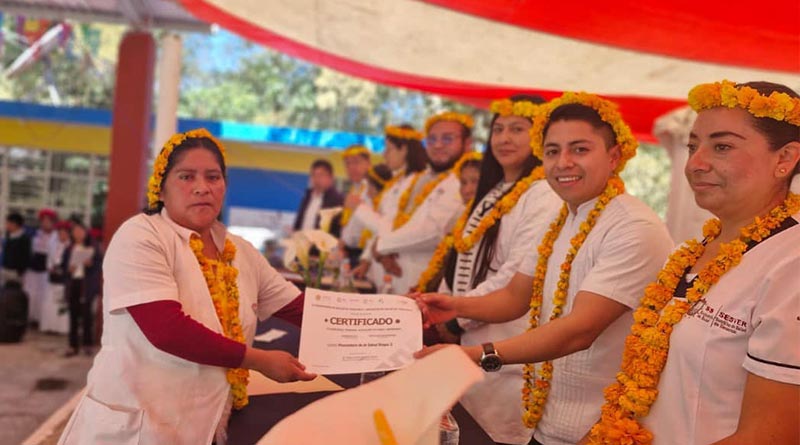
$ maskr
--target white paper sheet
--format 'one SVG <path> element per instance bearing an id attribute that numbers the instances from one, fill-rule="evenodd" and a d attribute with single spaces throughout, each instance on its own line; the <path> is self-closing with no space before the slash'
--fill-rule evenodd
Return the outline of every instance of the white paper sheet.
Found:
<path id="1" fill-rule="evenodd" d="M 322 374 L 336 374 L 391 370 L 406 366 L 413 361 L 413 353 L 422 348 L 422 326 L 420 310 L 414 300 L 399 295 L 371 295 L 343 293 L 306 288 L 304 310 L 298 359 L 307 367 L 307 371 Z"/>
<path id="2" fill-rule="evenodd" d="M 439 424 L 442 416 L 470 386 L 483 379 L 483 373 L 458 346 L 450 346 L 417 361 L 406 368 L 364 385 L 334 394 L 319 400 L 305 407 L 278 423 L 256 445 L 304 445 L 321 443 L 359 445 L 379 445 L 380 441 L 373 418 L 375 410 L 381 409 L 399 445 L 437 445 Z"/>
<path id="3" fill-rule="evenodd" d="M 254 337 L 254 341 L 265 342 L 270 342 L 278 339 L 288 334 L 287 332 L 282 330 L 273 328 L 261 334 Z"/>
<path id="4" fill-rule="evenodd" d="M 272 394 L 289 393 L 302 393 L 338 391 L 343 390 L 344 388 L 323 376 L 317 376 L 314 380 L 308 381 L 301 381 L 286 383 L 280 383 L 268 378 L 256 371 L 251 371 L 246 393 L 251 396 Z"/>

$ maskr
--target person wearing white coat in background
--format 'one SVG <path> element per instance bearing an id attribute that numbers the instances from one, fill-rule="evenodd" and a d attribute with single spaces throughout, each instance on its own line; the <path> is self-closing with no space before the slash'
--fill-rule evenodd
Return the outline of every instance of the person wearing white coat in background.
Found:
<path id="1" fill-rule="evenodd" d="M 148 190 L 148 210 L 126 221 L 113 236 L 104 261 L 104 328 L 101 349 L 88 376 L 86 390 L 65 428 L 58 444 L 173 444 L 178 445 L 225 444 L 229 411 L 246 406 L 247 369 L 253 369 L 279 382 L 314 379 L 295 358 L 285 352 L 250 348 L 258 319 L 281 314 L 297 321 L 302 311 L 302 299 L 294 286 L 281 278 L 257 250 L 241 238 L 228 233 L 224 225 L 217 221 L 226 190 L 224 148 L 205 129 L 177 134 L 167 142 L 155 162 Z"/>
<path id="2" fill-rule="evenodd" d="M 373 200 L 366 200 L 350 195 L 345 201 L 345 208 L 352 210 L 352 219 L 363 228 L 360 234 L 359 242 L 365 245 L 358 265 L 353 271 L 354 276 L 361 278 L 365 277 L 377 285 L 381 284 L 384 274 L 384 269 L 380 263 L 373 261 L 372 250 L 374 235 L 383 230 L 389 230 L 396 214 L 400 197 L 410 182 L 414 174 L 425 169 L 427 158 L 422 143 L 423 135 L 409 125 L 386 126 L 385 137 L 384 161 L 393 174 L 393 178 L 385 184 L 379 196 Z"/>
<path id="3" fill-rule="evenodd" d="M 426 151 L 429 161 L 427 169 L 415 174 L 408 186 L 402 193 L 398 202 L 398 210 L 390 228 L 384 227 L 378 234 L 372 249 L 373 255 L 393 278 L 392 289 L 394 293 L 405 294 L 416 285 L 420 275 L 425 269 L 439 242 L 451 229 L 464 207 L 459 193 L 460 183 L 452 170 L 463 156 L 471 150 L 472 140 L 471 133 L 474 122 L 470 116 L 453 112 L 443 112 L 429 118 L 426 124 Z"/>
<path id="4" fill-rule="evenodd" d="M 367 180 L 367 175 L 371 165 L 370 151 L 366 147 L 358 145 L 354 145 L 347 148 L 342 152 L 342 156 L 350 186 L 345 200 L 353 195 L 362 201 L 368 201 L 367 191 L 368 187 Z M 364 246 L 361 241 L 361 233 L 365 228 L 361 222 L 352 218 L 353 208 L 345 208 L 336 216 L 340 230 L 340 240 L 343 245 L 346 258 L 352 267 L 356 266 L 363 251 Z"/>
<path id="5" fill-rule="evenodd" d="M 63 263 L 64 253 L 70 243 L 70 222 L 62 221 L 56 224 L 56 231 L 57 241 L 48 255 L 48 274 L 47 295 L 42 304 L 40 331 L 47 333 L 67 334 L 69 330 L 69 319 L 65 291 L 65 286 L 67 271 Z"/>
<path id="6" fill-rule="evenodd" d="M 425 276 L 433 277 L 435 270 L 441 268 L 443 277 L 438 291 L 464 297 L 484 295 L 505 286 L 517 271 L 522 261 L 538 244 L 548 224 L 557 214 L 561 201 L 544 179 L 541 161 L 532 154 L 530 147 L 530 130 L 533 116 L 542 99 L 536 96 L 518 95 L 508 99 L 493 102 L 491 108 L 494 114 L 490 127 L 489 141 L 480 166 L 480 175 L 476 195 L 450 235 L 460 240 L 455 247 L 448 248 L 446 257 L 432 259 Z M 530 441 L 532 432 L 520 421 L 523 411 L 519 400 L 523 372 L 522 365 L 509 365 L 494 373 L 487 373 L 484 380 L 470 388 L 461 399 L 462 405 L 496 443 L 525 445 Z M 527 316 L 503 323 L 482 323 L 464 319 L 453 319 L 445 325 L 437 325 L 440 336 L 465 345 L 472 346 L 503 339 L 523 333 L 528 327 Z M 425 284 L 425 288 L 435 290 L 435 282 Z M 444 245 L 437 252 L 445 252 Z"/>
<path id="7" fill-rule="evenodd" d="M 55 230 L 55 224 L 58 218 L 57 214 L 53 209 L 44 208 L 39 211 L 38 216 L 39 226 L 31 240 L 31 260 L 30 265 L 24 277 L 24 288 L 28 295 L 29 301 L 29 320 L 41 324 L 43 306 L 48 298 L 48 264 L 50 260 L 49 256 L 57 242 L 57 235 Z"/>

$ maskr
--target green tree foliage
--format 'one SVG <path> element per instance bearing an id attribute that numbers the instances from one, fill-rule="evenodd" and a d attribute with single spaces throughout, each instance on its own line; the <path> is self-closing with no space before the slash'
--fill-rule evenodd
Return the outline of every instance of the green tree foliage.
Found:
<path id="1" fill-rule="evenodd" d="M 481 147 L 485 144 L 490 116 L 488 112 L 433 95 L 379 85 L 305 62 L 221 32 L 222 35 L 184 34 L 181 87 L 178 114 L 183 117 L 253 123 L 278 126 L 349 131 L 381 135 L 384 125 L 406 123 L 421 128 L 429 115 L 446 109 L 472 114 L 476 119 L 476 146 Z M 117 46 L 125 29 L 119 26 L 92 24 L 73 27 L 74 37 L 67 46 L 50 54 L 49 64 L 63 104 L 110 109 L 112 105 Z M 630 161 L 623 175 L 629 191 L 646 202 L 663 217 L 666 210 L 669 187 L 669 159 L 661 147 L 643 144 L 635 158 Z M 51 104 L 45 76 L 47 65 L 41 62 L 13 79 L 0 76 L 0 98 Z M 6 51 L 0 60 L 6 68 L 25 48 L 7 38 Z M 12 30 L 14 18 L 6 17 L 3 29 Z"/>
<path id="2" fill-rule="evenodd" d="M 428 116 L 445 108 L 485 116 L 487 112 L 435 96 L 376 84 L 308 63 L 239 39 L 228 38 L 215 46 L 207 36 L 187 34 L 184 38 L 184 54 L 179 115 L 218 120 L 227 120 L 316 129 L 331 129 L 364 133 L 381 134 L 385 125 L 406 122 L 421 127 Z M 228 57 L 229 62 L 219 63 L 220 57 Z"/>
<path id="3" fill-rule="evenodd" d="M 637 151 L 636 156 L 629 161 L 621 176 L 625 182 L 627 191 L 649 205 L 664 220 L 668 203 L 668 196 L 670 188 L 670 160 L 665 150 L 660 146 L 648 144 L 642 144 Z"/>

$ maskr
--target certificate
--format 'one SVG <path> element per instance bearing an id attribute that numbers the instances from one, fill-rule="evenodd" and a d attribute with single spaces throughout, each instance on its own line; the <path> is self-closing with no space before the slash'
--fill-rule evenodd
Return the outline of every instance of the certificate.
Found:
<path id="1" fill-rule="evenodd" d="M 323 374 L 338 374 L 393 370 L 403 367 L 414 361 L 413 353 L 422 348 L 422 322 L 420 310 L 414 300 L 402 296 L 380 294 L 376 295 L 343 293 L 306 288 L 298 359 L 306 366 L 308 372 Z"/>

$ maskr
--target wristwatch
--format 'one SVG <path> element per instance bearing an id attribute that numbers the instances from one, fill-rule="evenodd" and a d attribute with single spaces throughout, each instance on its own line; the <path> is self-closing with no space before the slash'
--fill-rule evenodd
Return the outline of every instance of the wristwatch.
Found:
<path id="1" fill-rule="evenodd" d="M 489 372 L 495 372 L 500 370 L 503 365 L 503 360 L 497 352 L 492 342 L 482 344 L 483 352 L 479 362 L 479 364 L 484 371 Z"/>

